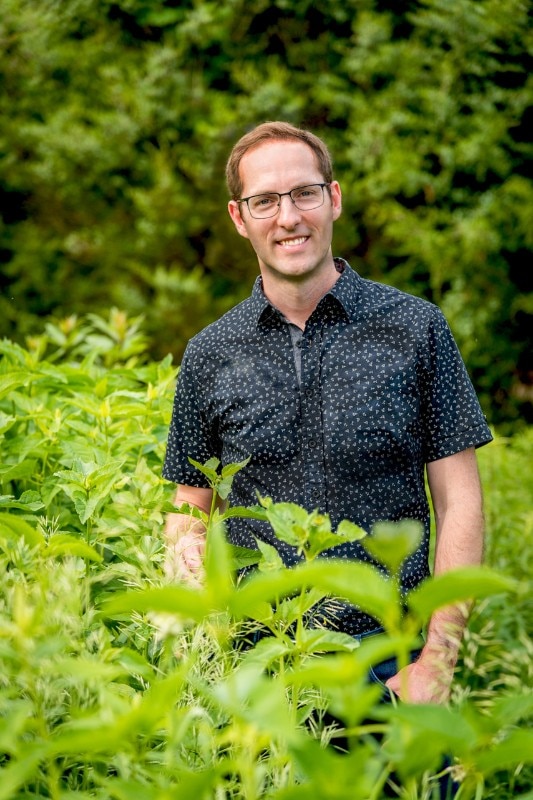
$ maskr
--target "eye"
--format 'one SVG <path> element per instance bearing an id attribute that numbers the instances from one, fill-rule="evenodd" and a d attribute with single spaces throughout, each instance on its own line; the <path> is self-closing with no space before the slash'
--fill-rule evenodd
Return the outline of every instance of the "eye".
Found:
<path id="1" fill-rule="evenodd" d="M 307 186 L 301 188 L 297 190 L 296 195 L 296 199 L 307 199 L 317 197 L 318 193 L 317 187 L 313 186 Z"/>
<path id="2" fill-rule="evenodd" d="M 267 195 L 259 195 L 254 197 L 250 200 L 254 209 L 264 208 L 268 208 L 272 205 L 277 203 L 277 196 Z"/>

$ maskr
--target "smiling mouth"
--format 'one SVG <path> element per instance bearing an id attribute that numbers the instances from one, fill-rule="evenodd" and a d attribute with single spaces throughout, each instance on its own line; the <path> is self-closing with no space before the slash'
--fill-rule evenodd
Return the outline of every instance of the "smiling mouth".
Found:
<path id="1" fill-rule="evenodd" d="M 283 247 L 288 248 L 292 247 L 296 247 L 305 243 L 309 237 L 305 236 L 281 240 L 277 243 Z"/>

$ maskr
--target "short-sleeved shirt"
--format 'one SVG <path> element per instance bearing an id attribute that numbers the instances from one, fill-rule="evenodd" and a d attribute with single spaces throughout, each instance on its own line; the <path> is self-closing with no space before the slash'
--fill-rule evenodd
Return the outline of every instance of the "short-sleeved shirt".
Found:
<path id="1" fill-rule="evenodd" d="M 293 502 L 329 515 L 334 529 L 346 518 L 370 532 L 375 522 L 417 519 L 425 526 L 422 546 L 403 564 L 402 585 L 406 592 L 429 575 L 428 559 L 430 515 L 424 477 L 424 464 L 489 442 L 492 437 L 463 362 L 444 316 L 435 305 L 386 285 L 361 278 L 343 259 L 334 259 L 340 278 L 313 311 L 301 336 L 291 335 L 291 326 L 264 295 L 259 277 L 250 296 L 193 338 L 187 346 L 179 373 L 163 475 L 176 483 L 207 488 L 204 477 L 189 463 L 188 456 L 202 463 L 216 455 L 224 465 L 251 457 L 247 466 L 236 476 L 229 500 L 232 505 L 256 505 L 258 492 L 278 502 Z M 300 561 L 295 549 L 277 539 L 268 523 L 239 519 L 229 520 L 228 539 L 235 544 L 257 549 L 257 538 L 275 546 L 287 566 Z M 376 623 L 350 605 L 336 611 L 333 626 L 352 634 L 363 632 Z M 326 550 L 325 557 L 371 561 L 360 541 Z"/>

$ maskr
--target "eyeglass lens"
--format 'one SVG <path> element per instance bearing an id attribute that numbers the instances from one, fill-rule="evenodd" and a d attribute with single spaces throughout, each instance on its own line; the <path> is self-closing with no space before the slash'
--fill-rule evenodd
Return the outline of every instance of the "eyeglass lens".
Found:
<path id="1" fill-rule="evenodd" d="M 323 184 L 314 184 L 296 188 L 286 193 L 267 193 L 246 198 L 251 215 L 258 218 L 267 218 L 276 214 L 280 205 L 282 196 L 288 195 L 296 207 L 301 210 L 311 210 L 320 206 L 323 202 Z"/>

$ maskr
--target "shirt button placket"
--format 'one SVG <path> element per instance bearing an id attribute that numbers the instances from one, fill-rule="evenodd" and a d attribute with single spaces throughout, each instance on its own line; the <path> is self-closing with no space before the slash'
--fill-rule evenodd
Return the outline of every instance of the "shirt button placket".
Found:
<path id="1" fill-rule="evenodd" d="M 320 358 L 321 360 L 320 333 L 317 329 L 306 329 L 302 343 L 301 421 L 303 474 L 302 479 L 307 509 L 318 508 L 325 513 L 325 481 L 323 455 L 323 435 L 320 380 L 321 370 Z"/>

